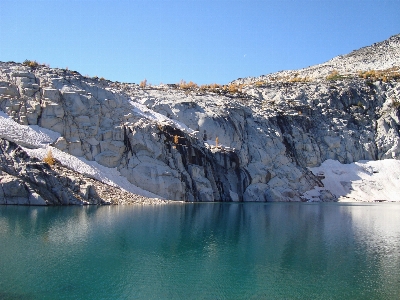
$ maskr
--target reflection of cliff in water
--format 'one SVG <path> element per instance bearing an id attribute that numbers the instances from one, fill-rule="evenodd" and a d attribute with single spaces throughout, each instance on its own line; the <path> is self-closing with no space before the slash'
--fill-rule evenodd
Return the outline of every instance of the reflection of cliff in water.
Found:
<path id="1" fill-rule="evenodd" d="M 268 284 L 272 285 L 287 282 L 297 289 L 317 288 L 316 277 L 323 281 L 327 290 L 334 290 L 346 296 L 359 295 L 360 291 L 371 293 L 371 297 L 381 295 L 383 290 L 389 296 L 397 292 L 395 282 L 399 280 L 400 226 L 398 216 L 400 206 L 395 204 L 350 205 L 345 204 L 267 203 L 198 203 L 151 206 L 83 207 L 41 207 L 37 208 L 21 207 L 0 207 L 0 253 L 4 259 L 1 263 L 6 271 L 7 259 L 12 259 L 16 253 L 42 252 L 38 264 L 56 265 L 67 273 L 69 269 L 80 270 L 82 276 L 91 276 L 107 266 L 107 275 L 123 282 L 127 280 L 143 280 L 143 271 L 150 278 L 178 272 L 181 281 L 189 277 L 200 279 L 216 272 L 218 278 L 240 278 L 249 289 Z M 72 259 L 70 263 L 60 266 L 60 260 Z M 310 279 L 310 287 L 301 286 Z M 75 279 L 65 284 L 76 285 Z"/>

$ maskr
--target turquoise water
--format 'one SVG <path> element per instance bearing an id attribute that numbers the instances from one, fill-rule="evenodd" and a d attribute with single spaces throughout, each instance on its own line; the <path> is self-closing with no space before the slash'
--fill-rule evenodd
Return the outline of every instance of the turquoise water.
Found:
<path id="1" fill-rule="evenodd" d="M 242 204 L 200 203 L 152 206 L 86 207 L 0 207 L 0 299 L 400 299 L 400 204 L 383 203 L 373 204 L 248 203 Z"/>

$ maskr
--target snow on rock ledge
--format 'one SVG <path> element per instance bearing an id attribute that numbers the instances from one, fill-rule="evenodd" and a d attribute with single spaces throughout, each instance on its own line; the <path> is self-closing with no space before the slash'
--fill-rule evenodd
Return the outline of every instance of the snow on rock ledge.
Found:
<path id="1" fill-rule="evenodd" d="M 305 198 L 311 201 L 318 201 L 321 193 L 328 191 L 338 198 L 339 201 L 400 201 L 400 161 L 391 159 L 376 161 L 361 161 L 349 164 L 343 164 L 334 160 L 327 160 L 319 167 L 309 168 L 313 173 L 321 178 L 325 187 L 317 187 L 305 194 Z"/>

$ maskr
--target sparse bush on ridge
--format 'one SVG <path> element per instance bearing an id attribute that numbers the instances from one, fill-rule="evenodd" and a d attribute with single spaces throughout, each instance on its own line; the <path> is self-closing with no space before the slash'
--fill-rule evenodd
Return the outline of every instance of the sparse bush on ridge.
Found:
<path id="1" fill-rule="evenodd" d="M 54 165 L 55 161 L 55 160 L 52 153 L 51 149 L 49 149 L 46 155 L 43 159 L 43 163 L 44 162 L 51 166 Z"/>
<path id="2" fill-rule="evenodd" d="M 343 79 L 343 76 L 339 74 L 340 73 L 336 70 L 333 70 L 326 78 L 327 80 L 331 80 L 331 81 Z"/>
<path id="3" fill-rule="evenodd" d="M 221 85 L 220 85 L 216 83 L 213 83 L 208 85 L 208 90 L 212 92 L 218 92 L 219 90 L 220 88 L 221 90 Z"/>
<path id="4" fill-rule="evenodd" d="M 227 90 L 231 93 L 241 93 L 242 91 L 242 89 L 243 85 L 239 84 L 234 84 L 232 83 L 227 86 Z"/>
<path id="5" fill-rule="evenodd" d="M 40 63 L 35 60 L 30 60 L 26 59 L 22 64 L 31 68 L 34 69 L 40 66 L 50 68 L 50 65 L 47 63 Z"/>
<path id="6" fill-rule="evenodd" d="M 197 89 L 198 87 L 199 86 L 195 83 L 191 81 L 189 83 L 185 83 L 187 82 L 183 80 L 182 79 L 178 85 L 181 89 L 190 90 Z"/>
<path id="7" fill-rule="evenodd" d="M 231 83 L 227 85 L 221 85 L 216 83 L 208 84 L 204 84 L 200 86 L 193 82 L 192 81 L 188 82 L 181 80 L 176 86 L 181 89 L 187 91 L 185 92 L 197 91 L 202 92 L 223 93 L 231 93 L 233 94 L 242 92 L 242 89 L 245 84 L 241 84 Z"/>
<path id="8" fill-rule="evenodd" d="M 37 68 L 39 65 L 40 64 L 36 61 L 34 61 L 26 59 L 23 63 L 23 65 L 33 68 Z"/>
<path id="9" fill-rule="evenodd" d="M 296 76 L 294 77 L 289 79 L 288 82 L 310 82 L 311 80 L 310 78 L 306 76 L 307 77 L 300 77 Z"/>
<path id="10" fill-rule="evenodd" d="M 387 82 L 391 80 L 396 80 L 396 81 L 400 80 L 400 68 L 398 67 L 394 67 L 384 70 L 377 70 L 359 71 L 357 75 L 361 78 L 370 80 L 375 81 L 380 81 Z"/>
<path id="11" fill-rule="evenodd" d="M 258 80 L 260 81 L 256 81 L 254 84 L 258 87 L 264 86 L 266 83 L 266 81 L 264 81 Z"/>
<path id="12" fill-rule="evenodd" d="M 147 79 L 144 79 L 144 80 L 140 82 L 139 86 L 142 88 L 145 88 L 147 85 Z"/>
<path id="13" fill-rule="evenodd" d="M 299 74 L 297 73 L 293 75 L 295 76 L 271 76 L 264 80 L 259 80 L 254 82 L 253 84 L 257 87 L 261 87 L 266 86 L 268 82 L 279 82 L 288 83 L 307 82 L 311 82 L 312 80 L 311 78 L 307 76 L 303 77 L 299 76 Z"/>

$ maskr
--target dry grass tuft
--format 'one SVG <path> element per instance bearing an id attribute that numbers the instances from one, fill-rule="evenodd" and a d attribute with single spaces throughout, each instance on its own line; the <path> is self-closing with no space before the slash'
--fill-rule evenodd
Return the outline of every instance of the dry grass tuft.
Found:
<path id="1" fill-rule="evenodd" d="M 140 82 L 139 86 L 142 88 L 145 88 L 147 85 L 147 79 L 144 79 L 144 80 Z"/>
<path id="2" fill-rule="evenodd" d="M 190 90 L 198 89 L 199 88 L 197 84 L 191 81 L 188 83 L 185 81 L 183 80 L 182 79 L 178 85 L 181 89 Z"/>
<path id="3" fill-rule="evenodd" d="M 51 150 L 49 149 L 46 155 L 43 159 L 43 163 L 44 162 L 51 166 L 55 164 L 55 158 L 54 158 Z"/>
<path id="4" fill-rule="evenodd" d="M 384 70 L 379 70 L 359 71 L 357 75 L 361 78 L 370 80 L 375 81 L 380 81 L 387 82 L 393 80 L 397 81 L 400 80 L 400 68 L 398 67 L 394 67 Z"/>
<path id="5" fill-rule="evenodd" d="M 326 78 L 327 80 L 336 81 L 334 80 L 339 80 L 343 78 L 343 76 L 339 74 L 339 72 L 337 70 L 333 70 Z"/>
<path id="6" fill-rule="evenodd" d="M 40 64 L 36 61 L 28 60 L 26 59 L 23 63 L 23 65 L 33 68 L 37 68 L 39 65 Z"/>

